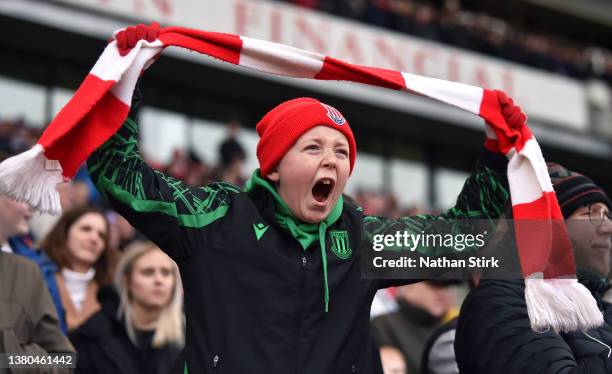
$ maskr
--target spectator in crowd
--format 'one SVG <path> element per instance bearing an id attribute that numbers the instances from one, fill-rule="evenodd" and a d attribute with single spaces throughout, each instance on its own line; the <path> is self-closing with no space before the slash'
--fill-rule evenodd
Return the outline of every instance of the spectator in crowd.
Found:
<path id="1" fill-rule="evenodd" d="M 383 215 L 395 218 L 414 216 L 418 214 L 433 214 L 433 212 L 428 212 L 417 206 L 410 206 L 400 210 L 397 198 L 391 194 L 366 194 L 360 190 L 359 197 L 360 205 L 364 207 L 364 213 L 367 205 L 368 210 L 378 206 L 380 210 L 374 210 L 374 215 Z M 372 302 L 370 313 L 370 318 L 372 319 L 385 314 L 389 314 L 398 310 L 398 305 L 396 299 L 396 287 L 378 290 Z M 376 202 L 381 197 L 386 197 L 386 202 L 382 204 L 376 203 L 372 206 L 372 196 Z"/>
<path id="2" fill-rule="evenodd" d="M 109 233 L 108 240 L 110 249 L 116 251 L 122 251 L 131 243 L 135 240 L 142 239 L 142 237 L 127 220 L 113 210 L 108 210 L 106 213 L 106 217 L 109 223 Z"/>
<path id="3" fill-rule="evenodd" d="M 50 353 L 70 353 L 75 352 L 70 342 L 61 330 L 53 302 L 44 283 L 39 270 L 34 263 L 20 256 L 8 253 L 0 252 L 0 327 L 0 353 L 10 353 L 20 355 L 44 355 Z M 27 371 L 31 373 L 48 373 L 45 369 Z M 22 370 L 7 370 L 2 373 L 24 372 Z"/>
<path id="4" fill-rule="evenodd" d="M 203 187 L 191 187 L 170 178 L 145 164 L 137 148 L 138 126 L 131 119 L 87 159 L 93 181 L 117 211 L 179 263 L 185 281 L 187 321 L 190 325 L 185 352 L 189 371 L 200 372 L 217 369 L 226 372 L 285 372 L 298 369 L 307 372 L 378 372 L 381 359 L 374 349 L 369 332 L 369 315 L 372 298 L 377 289 L 409 283 L 413 280 L 397 279 L 386 281 L 362 279 L 357 245 L 370 245 L 373 234 L 401 231 L 420 232 L 431 216 L 404 217 L 399 220 L 364 215 L 362 211 L 343 203 L 341 196 L 356 159 L 355 140 L 347 121 L 336 109 L 310 97 L 285 101 L 267 113 L 257 126 L 260 139 L 257 152 L 261 168 L 254 171 L 245 191 L 228 183 L 216 183 Z M 508 201 L 505 159 L 484 149 L 474 174 L 468 178 L 455 206 L 439 219 L 467 217 L 496 218 Z M 127 28 L 115 36 L 123 50 L 133 48 L 139 38 L 155 39 L 156 25 Z M 500 105 L 507 105 L 503 112 L 511 127 L 519 129 L 525 126 L 524 117 L 506 115 L 520 113 L 520 108 L 500 98 Z M 293 358 L 295 344 L 306 348 Z"/>
<path id="5" fill-rule="evenodd" d="M 398 311 L 372 319 L 373 335 L 375 340 L 378 344 L 398 347 L 405 357 L 407 371 L 412 374 L 420 371 L 421 359 L 426 341 L 430 336 L 444 321 L 445 316 L 456 306 L 455 296 L 450 288 L 450 281 L 427 281 L 407 286 L 399 287 L 396 292 Z"/>
<path id="6" fill-rule="evenodd" d="M 13 129 L 12 123 L 6 120 L 0 120 L 0 157 L 5 158 L 10 154 L 10 145 Z"/>
<path id="7" fill-rule="evenodd" d="M 170 162 L 166 168 L 166 172 L 168 175 L 178 179 L 184 180 L 187 176 L 189 171 L 189 157 L 187 152 L 178 148 L 173 151 L 172 158 Z"/>
<path id="8" fill-rule="evenodd" d="M 29 259 L 37 264 L 50 293 L 55 306 L 61 329 L 65 334 L 67 330 L 64 317 L 64 311 L 61 305 L 61 301 L 55 277 L 57 270 L 55 265 L 42 250 L 35 249 L 28 231 L 28 221 L 31 221 L 32 215 L 31 209 L 27 204 L 14 201 L 0 195 L 0 238 L 6 237 L 6 241 L 0 242 L 1 246 L 1 251 L 15 254 Z M 2 230 L 9 234 L 3 235 Z M 15 233 L 12 237 L 10 233 Z"/>
<path id="9" fill-rule="evenodd" d="M 244 186 L 243 167 L 246 155 L 243 147 L 237 139 L 240 128 L 240 124 L 236 121 L 232 121 L 228 123 L 228 136 L 220 145 L 219 149 L 220 171 L 220 180 L 240 186 Z"/>
<path id="10" fill-rule="evenodd" d="M 390 24 L 390 15 L 391 4 L 389 0 L 366 0 L 364 12 L 365 10 L 364 18 L 365 22 L 375 25 L 384 27 Z"/>
<path id="11" fill-rule="evenodd" d="M 612 204 L 606 193 L 589 178 L 569 170 L 557 164 L 549 164 L 549 171 L 574 251 L 578 280 L 591 292 L 604 316 L 605 325 L 585 331 L 561 332 L 532 330 L 524 297 L 524 280 L 500 280 L 484 279 L 468 296 L 462 307 L 456 332 L 455 351 L 460 372 L 475 374 L 509 373 L 612 373 L 612 305 L 602 297 L 611 286 L 606 278 L 610 269 L 610 252 L 612 248 L 612 224 L 610 212 Z"/>
<path id="12" fill-rule="evenodd" d="M 457 322 L 457 318 L 453 318 L 434 331 L 425 344 L 421 361 L 420 374 L 459 374 L 459 370 L 456 361 L 454 349 L 455 338 Z"/>
<path id="13" fill-rule="evenodd" d="M 455 315 L 435 330 L 426 342 L 421 361 L 421 374 L 459 374 L 459 369 L 457 363 L 454 347 L 458 320 L 458 315 Z M 495 257 L 502 263 L 501 266 L 506 268 L 506 272 L 504 273 L 498 269 L 494 270 L 496 276 L 505 277 L 508 279 L 516 274 L 516 269 L 520 268 L 517 255 L 514 249 L 509 250 L 505 253 L 501 253 L 499 243 L 513 243 L 513 234 L 508 220 L 501 220 L 496 227 L 496 232 L 493 238 L 491 238 L 487 244 L 488 249 L 483 249 L 481 255 L 485 255 L 489 252 L 495 253 Z M 486 277 L 487 272 L 482 270 L 473 270 L 468 283 L 471 291 L 479 284 L 481 277 Z"/>
<path id="14" fill-rule="evenodd" d="M 173 177 L 181 180 L 190 185 L 200 185 L 203 180 L 207 180 L 211 173 L 210 169 L 193 150 L 189 150 L 175 149 L 173 153 L 172 159 L 169 164 L 165 169 L 168 174 Z"/>
<path id="15" fill-rule="evenodd" d="M 193 149 L 188 152 L 188 161 L 187 159 L 188 170 L 187 175 L 184 179 L 185 182 L 190 185 L 201 185 L 211 174 L 211 169 Z"/>
<path id="16" fill-rule="evenodd" d="M 612 303 L 612 287 L 604 293 L 604 297 L 603 298 L 606 302 L 611 303 Z M 611 254 L 610 259 L 609 268 L 610 270 L 606 278 L 609 280 L 607 281 L 612 281 L 612 256 Z"/>
<path id="17" fill-rule="evenodd" d="M 2 251 L 15 254 L 26 258 L 36 263 L 48 288 L 56 309 L 61 329 L 65 333 L 67 333 L 67 327 L 65 323 L 65 319 L 64 310 L 62 306 L 59 291 L 55 277 L 57 270 L 55 263 L 40 249 L 34 248 L 30 235 L 19 235 L 11 237 L 7 240 L 7 245 L 3 246 Z"/>
<path id="18" fill-rule="evenodd" d="M 362 20 L 367 7 L 370 0 L 336 0 L 333 9 L 334 9 L 334 13 L 350 19 L 358 20 Z"/>
<path id="19" fill-rule="evenodd" d="M 101 289 L 98 296 L 102 309 L 95 314 L 83 325 L 71 334 L 71 339 L 79 353 L 78 364 L 78 371 L 94 374 L 120 373 L 124 374 L 139 373 L 164 374 L 172 372 L 184 344 L 184 320 L 182 310 L 182 288 L 177 267 L 171 259 L 158 248 L 149 242 L 135 242 L 127 248 L 117 266 L 114 287 L 108 286 Z M 184 360 L 180 364 L 182 370 Z"/>
<path id="20" fill-rule="evenodd" d="M 78 184 L 77 188 L 77 196 L 78 198 L 76 202 L 77 205 L 84 205 L 88 204 L 93 205 L 98 205 L 102 203 L 102 198 L 95 186 L 91 180 L 85 164 L 83 164 L 79 169 L 73 180 L 75 182 Z"/>
<path id="21" fill-rule="evenodd" d="M 26 126 L 26 122 L 22 119 L 13 120 L 7 119 L 0 119 L 0 158 L 5 158 L 14 154 L 22 152 L 28 149 L 35 144 L 40 134 L 40 129 Z"/>
<path id="22" fill-rule="evenodd" d="M 27 234 L 10 237 L 2 248 L 3 252 L 13 253 L 26 258 L 34 262 L 38 267 L 48 288 L 50 294 L 54 303 L 62 332 L 67 333 L 67 327 L 65 323 L 65 317 L 64 310 L 62 306 L 58 287 L 55 276 L 57 272 L 57 268 L 54 262 L 48 257 L 44 251 L 34 248 L 31 237 Z M 5 209 L 4 204 L 0 201 L 0 209 Z"/>
<path id="23" fill-rule="evenodd" d="M 392 29 L 404 32 L 412 33 L 414 30 L 414 20 L 416 8 L 415 3 L 411 0 L 391 0 L 389 4 L 390 14 L 390 25 Z"/>
<path id="24" fill-rule="evenodd" d="M 438 27 L 432 27 L 435 20 L 436 15 L 435 10 L 431 4 L 425 3 L 417 4 L 414 16 L 413 35 L 426 39 L 433 40 L 439 40 Z"/>
<path id="25" fill-rule="evenodd" d="M 365 214 L 385 216 L 398 217 L 398 203 L 396 197 L 388 193 L 371 190 L 358 189 L 355 200 L 362 207 Z"/>
<path id="26" fill-rule="evenodd" d="M 86 184 L 81 181 L 72 180 L 57 185 L 56 189 L 59 195 L 62 211 L 66 211 L 87 205 L 89 192 Z M 36 241 L 42 240 L 49 232 L 57 222 L 60 217 L 56 215 L 52 215 L 47 213 L 34 215 L 30 221 L 30 229 L 32 237 Z"/>
<path id="27" fill-rule="evenodd" d="M 112 267 L 115 260 L 115 252 L 108 250 L 108 241 L 109 225 L 103 212 L 94 207 L 85 206 L 64 212 L 56 224 L 42 241 L 40 246 L 57 266 L 58 270 L 55 276 L 61 299 L 62 306 L 65 311 L 66 324 L 69 331 L 73 330 L 99 310 L 100 306 L 96 299 L 96 294 L 99 288 L 111 281 Z"/>
<path id="28" fill-rule="evenodd" d="M 61 330 L 55 307 L 48 290 L 44 283 L 40 272 L 35 263 L 23 257 L 4 251 L 0 251 L 0 353 L 12 353 L 23 355 L 45 354 L 55 352 L 74 352 L 74 349 Z M 28 230 L 27 220 L 30 216 L 30 208 L 25 204 L 0 195 L 0 244 L 4 248 L 10 248 L 9 238 L 27 234 Z"/>
<path id="29" fill-rule="evenodd" d="M 385 345 L 380 347 L 380 353 L 383 371 L 383 374 L 407 374 L 406 365 L 402 352 L 396 348 L 392 346 Z"/>

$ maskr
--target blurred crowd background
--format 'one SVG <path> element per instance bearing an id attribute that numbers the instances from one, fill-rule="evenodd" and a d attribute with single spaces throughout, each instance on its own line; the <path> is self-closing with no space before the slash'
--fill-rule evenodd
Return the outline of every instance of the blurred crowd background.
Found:
<path id="1" fill-rule="evenodd" d="M 288 2 L 301 6 L 322 11 L 396 31 L 410 34 L 426 40 L 436 41 L 534 67 L 580 79 L 601 78 L 612 84 L 612 54 L 610 49 L 605 46 L 596 44 L 580 33 L 575 33 L 573 37 L 565 37 L 551 29 L 545 24 L 534 22 L 523 14 L 519 16 L 509 14 L 504 17 L 491 14 L 485 10 L 463 7 L 460 0 L 288 0 Z"/>
<path id="2" fill-rule="evenodd" d="M 230 121 L 226 126 L 226 137 L 216 146 L 218 164 L 205 160 L 192 150 L 174 149 L 169 162 L 163 164 L 145 157 L 147 163 L 171 176 L 196 186 L 203 186 L 215 181 L 223 181 L 243 187 L 250 174 L 251 170 L 246 170 L 244 166 L 247 155 L 244 147 L 237 138 L 240 131 L 240 123 L 236 121 Z M 396 195 L 391 192 L 378 189 L 357 188 L 353 197 L 358 204 L 364 208 L 365 214 L 397 218 L 398 217 L 426 213 L 435 213 L 440 211 L 435 209 L 426 209 L 425 205 L 401 205 Z M 23 120 L 11 121 L 5 120 L 0 123 L 0 157 L 5 158 L 22 152 L 35 145 L 42 132 L 40 126 L 32 127 L 27 125 Z M 88 176 L 85 164 L 79 171 L 75 179 L 63 184 L 59 188 L 63 210 L 89 205 L 104 207 L 104 203 Z M 120 226 L 124 220 L 119 220 Z M 37 234 L 37 239 L 43 236 Z"/>
<path id="3" fill-rule="evenodd" d="M 421 112 L 422 101 L 409 102 L 406 112 L 386 103 L 365 103 L 359 96 L 338 92 L 238 73 L 210 63 L 195 63 L 187 58 L 172 56 L 155 67 L 143 85 L 146 104 L 165 114 L 141 116 L 143 155 L 150 165 L 192 185 L 203 185 L 220 180 L 243 186 L 256 164 L 254 146 L 256 139 L 253 129 L 258 117 L 283 98 L 315 94 L 336 104 L 351 121 L 360 149 L 361 174 L 356 175 L 348 192 L 368 215 L 398 217 L 426 213 L 438 213 L 450 207 L 480 150 L 482 134 L 454 111 L 437 117 Z M 383 36 L 390 31 L 437 43 L 439 48 L 452 47 L 501 60 L 517 69 L 528 67 L 549 80 L 567 82 L 584 94 L 585 126 L 572 128 L 543 117 L 534 119 L 535 135 L 542 134 L 545 155 L 589 175 L 609 192 L 612 185 L 612 97 L 609 90 L 612 83 L 612 4 L 607 3 L 609 26 L 595 25 L 588 34 L 560 32 L 559 24 L 518 12 L 505 15 L 471 1 L 449 0 L 327 0 L 233 1 L 231 5 L 237 15 L 221 22 L 229 24 L 227 32 L 236 32 L 245 8 L 280 4 L 290 14 L 324 15 L 374 27 Z M 49 119 L 62 107 L 51 102 L 65 102 L 92 65 L 111 31 L 120 26 L 153 19 L 175 24 L 179 1 L 99 1 L 95 0 L 31 1 L 0 2 L 0 26 L 22 33 L 23 40 L 16 42 L 0 31 L 0 46 L 7 53 L 0 63 L 0 98 L 6 98 L 0 105 L 0 160 L 33 147 Z M 427 282 L 379 292 L 372 307 L 372 327 L 381 349 L 386 374 L 428 372 L 422 366 L 423 352 L 430 352 L 442 326 L 451 326 L 471 285 L 459 282 Z M 58 187 L 65 216 L 74 212 L 101 212 L 108 227 L 102 238 L 109 258 L 99 265 L 100 253 L 88 263 L 90 268 L 104 265 L 107 279 L 97 279 L 99 289 L 112 283 L 124 252 L 134 251 L 136 260 L 151 249 L 142 249 L 146 239 L 116 212 L 109 208 L 94 187 L 84 164 L 76 178 Z M 29 213 L 29 232 L 19 235 L 19 243 L 30 249 L 41 270 L 52 269 L 46 284 L 65 266 L 42 244 L 62 218 Z M 86 305 L 84 291 L 66 290 L 67 295 L 51 294 L 59 312 L 63 314 L 63 333 L 76 329 L 100 308 L 67 306 L 67 299 Z M 182 343 L 182 336 L 138 336 L 153 348 L 142 357 L 153 357 L 167 342 Z M 71 27 L 43 18 L 49 10 L 60 20 L 78 14 Z M 33 42 L 48 34 L 50 48 Z M 601 27 L 609 33 L 593 39 L 590 35 Z M 13 97 L 25 98 L 26 104 L 14 105 Z M 252 22 L 267 30 L 267 20 Z M 551 9 L 549 15 L 556 20 L 560 11 Z M 566 17 L 582 18 L 581 14 L 569 12 Z M 59 100 L 54 95 L 58 87 L 63 92 Z M 179 352 L 167 352 L 171 358 L 179 357 Z M 378 91 L 368 92 L 368 99 L 378 95 Z M 564 106 L 559 104 L 558 111 L 563 118 Z M 174 273 L 175 284 L 180 284 L 180 277 Z M 180 292 L 174 284 L 171 295 Z M 437 136 L 448 130 L 448 138 Z M 83 26 L 95 19 L 92 27 Z M 216 7 L 210 0 L 204 5 Z"/>

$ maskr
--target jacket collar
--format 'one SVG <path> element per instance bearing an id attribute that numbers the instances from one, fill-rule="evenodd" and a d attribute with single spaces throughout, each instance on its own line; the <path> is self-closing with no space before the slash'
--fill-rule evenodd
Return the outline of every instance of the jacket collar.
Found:
<path id="1" fill-rule="evenodd" d="M 245 192 L 250 192 L 256 189 L 262 189 L 268 193 L 274 200 L 275 214 L 275 219 L 278 224 L 300 243 L 304 251 L 319 238 L 320 227 L 323 225 L 327 228 L 333 225 L 339 219 L 342 214 L 343 206 L 343 198 L 341 196 L 329 215 L 320 224 L 313 224 L 305 223 L 296 218 L 282 198 L 280 196 L 273 185 L 259 175 L 259 168 L 253 172 L 251 177 L 247 182 L 245 188 Z"/>
<path id="2" fill-rule="evenodd" d="M 337 222 L 342 214 L 343 204 L 342 195 L 328 216 L 324 220 L 317 224 L 311 224 L 305 223 L 296 218 L 284 201 L 282 199 L 272 184 L 260 176 L 259 169 L 256 169 L 246 184 L 245 189 L 246 192 L 254 192 L 261 189 L 266 194 L 271 195 L 274 201 L 276 222 L 281 227 L 300 243 L 304 251 L 308 249 L 312 243 L 318 240 L 320 245 L 324 283 L 324 310 L 328 313 L 330 293 L 329 288 L 327 264 L 326 239 L 327 228 Z"/>
<path id="3" fill-rule="evenodd" d="M 577 268 L 577 275 L 579 282 L 583 284 L 594 296 L 598 296 L 600 298 L 612 287 L 608 279 L 599 276 L 593 272 L 585 268 Z"/>

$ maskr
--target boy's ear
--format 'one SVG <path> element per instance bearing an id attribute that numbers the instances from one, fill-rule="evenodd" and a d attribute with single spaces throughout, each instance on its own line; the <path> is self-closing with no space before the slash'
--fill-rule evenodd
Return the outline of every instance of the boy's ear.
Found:
<path id="1" fill-rule="evenodd" d="M 279 174 L 278 169 L 276 166 L 271 172 L 266 175 L 267 178 L 271 181 L 277 183 L 275 182 L 279 182 L 280 178 Z"/>

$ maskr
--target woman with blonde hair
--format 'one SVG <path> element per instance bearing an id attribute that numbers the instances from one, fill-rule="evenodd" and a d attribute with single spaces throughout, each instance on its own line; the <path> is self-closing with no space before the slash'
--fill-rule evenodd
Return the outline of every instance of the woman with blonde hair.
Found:
<path id="1" fill-rule="evenodd" d="M 103 308 L 70 336 L 78 352 L 77 372 L 126 374 L 135 373 L 170 373 L 174 368 L 184 343 L 184 319 L 182 309 L 182 287 L 177 266 L 169 257 L 153 244 L 148 242 L 135 242 L 127 248 L 117 266 L 114 285 L 100 290 L 98 298 Z"/>
<path id="2" fill-rule="evenodd" d="M 58 270 L 55 276 L 61 302 L 61 308 L 65 314 L 65 321 L 68 331 L 73 331 L 101 308 L 95 296 L 100 288 L 112 282 L 112 268 L 115 262 L 116 252 L 109 250 L 109 224 L 103 211 L 95 207 L 89 206 L 83 206 L 64 212 L 53 227 L 41 242 L 40 246 L 55 264 Z"/>

